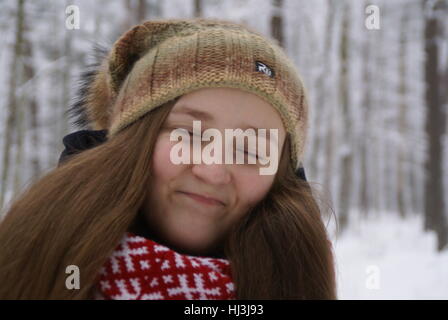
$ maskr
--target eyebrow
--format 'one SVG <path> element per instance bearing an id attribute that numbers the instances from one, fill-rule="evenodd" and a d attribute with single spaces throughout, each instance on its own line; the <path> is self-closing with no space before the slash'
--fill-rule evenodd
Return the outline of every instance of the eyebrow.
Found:
<path id="1" fill-rule="evenodd" d="M 175 114 L 183 114 L 188 115 L 196 119 L 199 119 L 207 121 L 213 121 L 214 117 L 210 114 L 206 112 L 201 111 L 182 105 L 178 110 L 174 110 L 170 113 Z"/>
<path id="2" fill-rule="evenodd" d="M 210 114 L 206 112 L 194 109 L 190 107 L 185 105 L 181 105 L 178 110 L 174 110 L 170 113 L 175 114 L 183 114 L 188 115 L 196 119 L 198 119 L 206 121 L 213 121 L 214 117 Z M 247 129 L 252 129 L 256 131 L 260 129 L 256 127 L 248 124 L 242 124 L 239 128 L 243 129 L 244 131 Z M 266 138 L 270 140 L 270 135 L 267 135 Z"/>

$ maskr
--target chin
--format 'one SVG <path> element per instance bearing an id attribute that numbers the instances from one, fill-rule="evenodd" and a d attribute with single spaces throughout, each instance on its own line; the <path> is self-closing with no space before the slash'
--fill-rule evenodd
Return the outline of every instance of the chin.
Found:
<path id="1" fill-rule="evenodd" d="M 190 254 L 199 255 L 207 252 L 209 249 L 208 241 L 204 238 L 197 238 L 193 239 L 185 237 L 180 237 L 176 239 L 175 243 L 176 247 L 177 247 L 184 252 Z"/>
<path id="2" fill-rule="evenodd" d="M 223 257 L 223 250 L 215 245 L 214 241 L 207 237 L 196 237 L 192 239 L 191 234 L 187 237 L 176 237 L 173 242 L 173 245 L 179 253 L 196 256 L 219 257 Z"/>

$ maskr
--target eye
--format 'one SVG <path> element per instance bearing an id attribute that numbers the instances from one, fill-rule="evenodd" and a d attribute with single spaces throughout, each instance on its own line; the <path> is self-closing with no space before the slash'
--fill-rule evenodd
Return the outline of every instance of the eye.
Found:
<path id="1" fill-rule="evenodd" d="M 193 136 L 193 132 L 189 130 L 192 130 L 190 129 L 189 129 L 181 127 L 173 127 L 172 130 L 181 130 L 186 132 L 191 136 Z"/>
<path id="2" fill-rule="evenodd" d="M 255 154 L 245 151 L 245 154 L 250 155 L 248 156 L 255 157 L 256 159 L 260 159 L 259 158 L 257 154 Z"/>
<path id="3" fill-rule="evenodd" d="M 195 136 L 199 138 L 200 140 L 201 136 L 202 138 L 203 132 L 200 133 L 200 135 L 195 134 L 191 131 L 189 131 L 193 129 L 181 128 L 175 128 L 178 129 L 182 129 L 186 131 L 186 133 L 187 131 L 189 135 L 192 139 Z"/>
<path id="4" fill-rule="evenodd" d="M 258 162 L 259 158 L 258 154 L 255 154 L 250 152 L 245 149 L 239 149 L 238 147 L 237 152 L 241 152 L 244 153 L 245 157 L 244 164 L 250 165 L 254 165 L 248 162 L 248 157 L 255 158 L 256 162 L 257 160 Z"/>

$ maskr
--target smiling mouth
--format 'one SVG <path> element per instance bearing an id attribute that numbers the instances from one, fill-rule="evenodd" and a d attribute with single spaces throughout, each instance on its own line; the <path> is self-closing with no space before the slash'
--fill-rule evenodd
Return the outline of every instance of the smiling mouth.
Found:
<path id="1" fill-rule="evenodd" d="M 209 198 L 204 197 L 196 194 L 179 191 L 179 193 L 183 194 L 192 199 L 202 204 L 213 206 L 224 206 L 224 202 L 223 204 L 221 201 Z"/>

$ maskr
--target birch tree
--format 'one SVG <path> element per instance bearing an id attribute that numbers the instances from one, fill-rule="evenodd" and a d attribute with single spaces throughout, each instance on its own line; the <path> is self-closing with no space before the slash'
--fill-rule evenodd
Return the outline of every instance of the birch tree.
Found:
<path id="1" fill-rule="evenodd" d="M 20 60 L 22 53 L 23 34 L 24 26 L 24 7 L 25 5 L 24 0 L 19 0 L 17 3 L 16 19 L 15 24 L 15 30 L 14 51 L 10 65 L 9 82 L 9 89 L 7 107 L 7 116 L 5 125 L 5 129 L 3 153 L 3 165 L 1 181 L 0 202 L 0 207 L 3 207 L 4 203 L 4 197 L 7 190 L 10 171 L 11 169 L 10 156 L 13 149 L 13 135 L 17 119 L 17 109 L 18 103 L 16 94 L 18 83 L 18 77 L 20 70 Z"/>
<path id="2" fill-rule="evenodd" d="M 440 90 L 439 57 L 439 37 L 440 25 L 438 13 L 442 1 L 433 2 L 427 0 L 423 2 L 425 17 L 425 50 L 426 54 L 425 67 L 426 95 L 427 112 L 425 129 L 427 134 L 428 148 L 427 156 L 425 164 L 426 175 L 425 180 L 425 229 L 436 231 L 438 242 L 438 250 L 442 250 L 448 242 L 448 240 L 443 193 L 443 171 L 442 158 L 443 152 L 442 145 L 442 139 L 444 135 L 446 126 L 446 116 L 444 113 Z"/>

